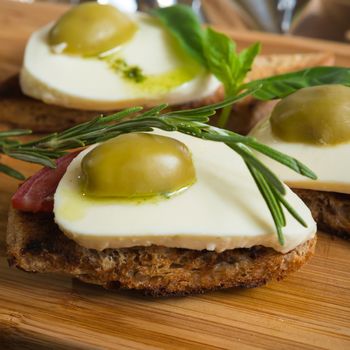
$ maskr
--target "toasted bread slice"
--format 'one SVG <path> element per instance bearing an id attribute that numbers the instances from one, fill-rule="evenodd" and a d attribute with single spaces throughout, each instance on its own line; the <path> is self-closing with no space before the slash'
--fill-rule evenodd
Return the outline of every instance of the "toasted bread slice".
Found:
<path id="1" fill-rule="evenodd" d="M 0 83 L 0 122 L 8 125 L 11 127 L 19 127 L 32 130 L 38 132 L 49 132 L 60 131 L 76 124 L 84 122 L 93 118 L 101 114 L 97 111 L 87 111 L 71 109 L 63 107 L 46 104 L 39 100 L 34 99 L 24 95 L 21 90 L 19 83 L 19 75 L 17 74 Z"/>
<path id="2" fill-rule="evenodd" d="M 6 123 L 12 126 L 31 129 L 37 132 L 44 132 L 59 131 L 88 120 L 102 113 L 99 111 L 91 111 L 72 109 L 46 104 L 38 100 L 25 96 L 20 90 L 18 74 L 0 83 L 0 122 Z M 256 79 L 266 77 L 276 74 L 289 72 L 313 66 L 326 65 L 332 65 L 334 62 L 334 55 L 326 53 L 320 53 L 318 54 L 305 54 L 261 56 L 256 59 L 252 71 L 249 73 L 248 80 Z M 252 121 L 252 114 L 256 101 L 248 99 L 246 101 L 238 104 L 234 109 L 231 120 L 230 128 L 245 135 L 256 121 Z M 220 101 L 223 97 L 223 90 L 219 89 L 210 97 L 182 105 L 175 108 L 192 108 Z"/>
<path id="3" fill-rule="evenodd" d="M 313 217 L 316 222 L 318 227 L 328 233 L 336 235 L 346 239 L 350 239 L 350 195 L 346 194 L 331 192 L 302 189 L 292 189 L 305 203 L 311 211 Z"/>
<path id="4" fill-rule="evenodd" d="M 65 236 L 54 223 L 52 215 L 23 213 L 10 208 L 7 238 L 9 260 L 10 264 L 29 272 L 55 272 L 64 273 L 77 278 L 85 282 L 101 285 L 108 289 L 120 289 L 137 290 L 149 295 L 156 296 L 182 295 L 196 293 L 201 293 L 212 290 L 235 287 L 255 287 L 263 285 L 273 279 L 281 279 L 302 266 L 313 254 L 316 242 L 316 237 L 308 241 L 285 254 L 279 253 L 272 249 L 259 246 L 248 249 L 239 249 L 229 250 L 219 253 L 204 250 L 200 251 L 156 246 L 115 249 L 108 249 L 101 251 L 83 248 Z"/>

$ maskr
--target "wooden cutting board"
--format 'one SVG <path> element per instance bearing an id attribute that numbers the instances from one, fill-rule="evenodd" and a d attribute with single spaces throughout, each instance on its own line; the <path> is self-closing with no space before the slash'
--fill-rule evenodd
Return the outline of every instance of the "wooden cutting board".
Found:
<path id="1" fill-rule="evenodd" d="M 157 348 L 178 349 L 212 349 L 216 348 L 233 349 L 350 349 L 350 242 L 320 233 L 316 254 L 310 263 L 284 281 L 256 289 L 246 290 L 230 290 L 183 298 L 151 299 L 132 294 L 105 291 L 101 288 L 83 284 L 65 276 L 30 274 L 8 267 L 5 254 L 5 238 L 7 215 L 10 197 L 18 185 L 16 181 L 0 175 L 0 349 L 153 349 Z M 34 29 L 57 17 L 65 9 L 59 5 L 45 4 L 27 5 L 0 0 L 0 80 L 18 71 L 26 39 Z M 348 46 L 304 39 L 282 37 L 258 33 L 232 32 L 232 36 L 243 46 L 257 40 L 263 41 L 265 53 L 328 51 L 335 52 L 339 64 L 350 65 L 350 52 Z M 37 167 L 16 161 L 6 160 L 29 176 Z"/>

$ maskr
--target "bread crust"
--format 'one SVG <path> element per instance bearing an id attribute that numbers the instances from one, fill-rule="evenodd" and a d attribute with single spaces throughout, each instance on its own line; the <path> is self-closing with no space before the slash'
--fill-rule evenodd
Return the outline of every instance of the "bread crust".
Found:
<path id="1" fill-rule="evenodd" d="M 19 84 L 19 75 L 15 74 L 0 84 L 0 122 L 7 124 L 11 127 L 19 127 L 32 130 L 36 132 L 53 132 L 63 130 L 76 124 L 84 122 L 102 114 L 97 111 L 90 111 L 73 109 L 52 105 L 46 104 L 39 100 L 34 99 L 23 94 Z"/>
<path id="2" fill-rule="evenodd" d="M 317 224 L 318 228 L 328 233 L 350 240 L 350 195 L 341 193 L 321 191 L 302 189 L 292 189 L 305 203 L 311 211 L 313 217 Z"/>
<path id="3" fill-rule="evenodd" d="M 52 214 L 34 214 L 21 212 L 11 208 L 9 212 L 7 239 L 9 264 L 29 272 L 57 272 L 67 274 L 89 283 L 100 285 L 108 289 L 119 289 L 136 290 L 148 295 L 159 296 L 183 295 L 203 292 L 225 288 L 240 287 L 250 288 L 260 286 L 274 279 L 280 280 L 292 272 L 297 270 L 313 255 L 316 242 L 316 237 L 300 245 L 293 250 L 285 254 L 279 253 L 272 249 L 258 246 L 249 249 L 245 248 L 229 250 L 219 253 L 205 250 L 201 251 L 157 246 L 110 249 L 99 251 L 82 247 L 66 237 L 54 223 Z"/>

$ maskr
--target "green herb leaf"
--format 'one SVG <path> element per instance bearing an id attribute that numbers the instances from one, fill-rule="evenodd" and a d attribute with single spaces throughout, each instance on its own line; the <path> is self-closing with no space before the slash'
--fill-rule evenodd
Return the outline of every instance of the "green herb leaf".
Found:
<path id="1" fill-rule="evenodd" d="M 254 60 L 260 49 L 260 44 L 257 43 L 244 50 L 239 54 L 237 54 L 235 43 L 227 36 L 222 33 L 217 32 L 210 28 L 207 28 L 205 32 L 204 51 L 210 72 L 216 76 L 223 84 L 226 96 L 235 94 L 241 89 L 241 85 L 247 74 L 250 70 Z M 232 106 L 223 108 L 218 123 L 218 127 L 225 127 L 231 114 Z"/>
<path id="2" fill-rule="evenodd" d="M 249 88 L 239 94 L 235 94 L 227 97 L 223 100 L 214 104 L 202 106 L 197 108 L 191 109 L 172 111 L 163 115 L 169 116 L 180 115 L 189 115 L 193 117 L 200 113 L 214 111 L 229 106 L 242 100 L 248 96 L 249 96 L 255 92 L 261 87 L 259 86 L 255 87 Z"/>
<path id="3" fill-rule="evenodd" d="M 315 68 L 310 68 L 296 72 L 279 75 L 263 79 L 253 81 L 246 84 L 242 87 L 248 88 L 249 87 L 254 87 L 260 84 L 260 88 L 253 94 L 254 97 L 261 100 L 269 100 L 282 98 L 302 88 L 327 84 L 340 84 L 350 86 L 350 68 L 340 67 L 313 67 Z"/>
<path id="4" fill-rule="evenodd" d="M 204 55 L 203 32 L 200 21 L 190 7 L 183 5 L 175 5 L 169 7 L 159 8 L 152 11 L 153 14 L 158 17 L 174 36 L 185 51 L 189 53 L 194 59 L 202 65 L 207 68 L 207 62 Z"/>
<path id="5" fill-rule="evenodd" d="M 253 138 L 251 138 L 246 141 L 246 144 L 250 147 L 282 164 L 299 173 L 314 180 L 318 179 L 317 178 L 316 174 L 310 169 L 305 165 L 300 162 L 296 159 L 292 157 L 287 156 L 287 155 L 268 146 L 258 142 Z"/>
<path id="6" fill-rule="evenodd" d="M 131 107 L 129 108 L 128 108 L 118 112 L 111 115 L 102 117 L 103 123 L 110 122 L 115 122 L 120 121 L 128 117 L 130 118 L 131 115 L 139 112 L 144 109 L 141 107 Z"/>
<path id="7" fill-rule="evenodd" d="M 296 212 L 294 208 L 290 206 L 290 205 L 282 194 L 275 190 L 275 188 L 272 188 L 272 190 L 274 193 L 274 194 L 280 202 L 288 211 L 302 226 L 307 227 L 307 225 L 306 223 L 300 215 Z"/>
<path id="8" fill-rule="evenodd" d="M 12 129 L 14 130 L 10 130 L 0 131 L 0 139 L 2 138 L 15 136 L 19 136 L 28 135 L 32 133 L 32 131 L 31 130 L 19 129 Z"/>
<path id="9" fill-rule="evenodd" d="M 6 152 L 8 156 L 16 159 L 32 163 L 40 164 L 41 165 L 52 168 L 55 168 L 56 166 L 55 162 L 53 161 L 47 156 L 34 151 L 32 152 L 27 152 L 20 150 L 16 151 Z"/>
<path id="10" fill-rule="evenodd" d="M 257 158 L 254 155 L 246 146 L 239 144 L 232 144 L 228 143 L 227 145 L 238 153 L 245 161 L 245 162 L 249 164 L 261 173 L 264 177 L 266 181 L 276 188 L 276 190 L 282 194 L 286 193 L 284 186 L 277 176 L 269 169 Z"/>
<path id="11" fill-rule="evenodd" d="M 146 117 L 154 115 L 160 115 L 158 114 L 169 106 L 166 104 L 162 104 L 157 106 L 156 106 L 143 113 L 141 116 L 135 118 L 141 119 L 139 118 L 141 117 Z"/>
<path id="12" fill-rule="evenodd" d="M 253 44 L 247 48 L 241 51 L 238 56 L 239 65 L 239 69 L 237 69 L 237 72 L 235 77 L 237 85 L 242 83 L 244 80 L 248 72 L 251 70 L 254 60 L 259 53 L 261 49 L 261 44 L 257 42 Z"/>
<path id="13" fill-rule="evenodd" d="M 19 180 L 24 180 L 25 178 L 25 176 L 16 170 L 4 164 L 0 163 L 0 172 L 1 172 L 9 176 Z"/>
<path id="14" fill-rule="evenodd" d="M 234 93 L 236 87 L 235 76 L 239 65 L 238 56 L 236 53 L 236 47 L 232 40 L 222 33 L 217 32 L 210 28 L 207 28 L 205 32 L 205 41 L 204 52 L 210 72 L 216 76 L 224 85 L 226 95 L 230 95 Z"/>
<path id="15" fill-rule="evenodd" d="M 282 229 L 285 225 L 286 221 L 279 199 L 274 193 L 271 189 L 270 185 L 266 181 L 262 174 L 257 171 L 253 166 L 246 162 L 246 164 L 257 186 L 269 209 L 275 225 L 279 242 L 283 247 L 284 243 L 284 238 L 283 234 Z"/>
<path id="16" fill-rule="evenodd" d="M 235 43 L 226 35 L 209 28 L 203 29 L 198 19 L 190 7 L 182 5 L 176 5 L 168 7 L 154 10 L 152 14 L 156 15 L 175 37 L 184 50 L 205 68 L 209 70 L 216 78 L 222 82 L 225 92 L 225 96 L 230 96 L 235 94 L 241 89 L 241 85 L 250 69 L 254 60 L 260 49 L 260 44 L 257 43 L 237 54 Z M 226 126 L 231 113 L 231 106 L 226 106 L 222 111 L 218 123 L 220 127 Z"/>

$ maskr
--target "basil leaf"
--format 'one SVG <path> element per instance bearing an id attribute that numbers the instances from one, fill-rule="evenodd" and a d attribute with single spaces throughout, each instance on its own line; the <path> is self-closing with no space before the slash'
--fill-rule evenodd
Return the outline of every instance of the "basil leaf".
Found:
<path id="1" fill-rule="evenodd" d="M 239 65 L 238 58 L 235 45 L 232 40 L 223 34 L 215 31 L 208 27 L 205 32 L 205 41 L 204 52 L 210 72 L 214 74 L 223 84 L 225 89 L 225 94 L 228 95 L 232 94 L 235 90 L 236 84 L 235 79 L 236 71 Z"/>
<path id="2" fill-rule="evenodd" d="M 154 9 L 152 12 L 167 28 L 183 49 L 205 68 L 209 70 L 219 80 L 223 83 L 225 90 L 225 95 L 229 96 L 237 93 L 240 85 L 251 68 L 254 59 L 260 50 L 260 44 L 257 43 L 244 50 L 238 55 L 236 51 L 236 45 L 229 37 L 222 33 L 217 32 L 210 28 L 203 30 L 200 22 L 195 14 L 190 7 L 183 5 L 175 5 L 170 7 Z"/>
<path id="3" fill-rule="evenodd" d="M 229 37 L 222 33 L 217 32 L 210 28 L 207 28 L 205 32 L 205 42 L 204 51 L 210 72 L 214 74 L 224 85 L 226 95 L 230 95 L 236 93 L 239 85 L 241 84 L 250 70 L 254 60 L 260 50 L 260 43 L 256 43 L 244 50 L 238 55 L 236 51 L 236 45 Z"/>
<path id="4" fill-rule="evenodd" d="M 261 87 L 253 93 L 254 97 L 261 100 L 268 100 L 282 98 L 302 88 L 327 84 L 340 84 L 350 86 L 350 68 L 342 67 L 313 67 L 315 68 L 310 68 L 296 72 L 278 75 L 268 78 L 256 80 L 246 84 L 241 88 L 251 88 L 257 86 L 256 84 L 261 84 Z"/>
<path id="5" fill-rule="evenodd" d="M 206 68 L 208 68 L 206 59 L 204 55 L 203 31 L 199 20 L 190 7 L 183 5 L 175 5 L 168 7 L 155 9 L 151 13 L 159 18 L 161 22 L 165 25 L 177 40 L 181 47 L 197 61 Z"/>
<path id="6" fill-rule="evenodd" d="M 236 77 L 237 83 L 238 84 L 242 83 L 245 78 L 247 73 L 250 71 L 255 58 L 259 53 L 261 48 L 261 44 L 258 42 L 253 44 L 249 47 L 243 50 L 239 53 L 238 58 L 240 68 Z"/>

